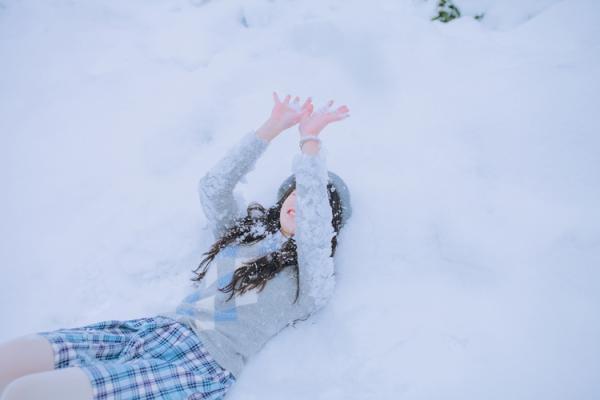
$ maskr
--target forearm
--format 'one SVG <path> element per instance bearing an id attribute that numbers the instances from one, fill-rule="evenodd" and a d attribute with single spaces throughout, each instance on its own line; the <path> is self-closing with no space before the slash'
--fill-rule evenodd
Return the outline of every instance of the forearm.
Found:
<path id="1" fill-rule="evenodd" d="M 318 143 L 309 140 L 302 147 L 302 152 L 296 155 L 293 162 L 293 167 L 296 178 L 297 201 L 296 214 L 296 239 L 299 269 L 300 289 L 304 299 L 319 308 L 324 306 L 333 293 L 335 283 L 333 258 L 331 256 L 331 243 L 334 232 L 332 224 L 332 211 L 329 202 L 327 187 L 328 177 L 325 158 L 319 152 Z"/>
<path id="2" fill-rule="evenodd" d="M 260 138 L 269 142 L 275 137 L 281 133 L 282 131 L 278 124 L 269 118 L 268 120 L 263 123 L 256 131 L 256 135 Z"/>
<path id="3" fill-rule="evenodd" d="M 317 143 L 319 142 L 312 140 L 308 140 L 310 141 L 307 141 L 303 144 L 301 149 L 302 153 L 310 155 L 315 155 L 319 154 L 320 150 L 320 143 Z"/>

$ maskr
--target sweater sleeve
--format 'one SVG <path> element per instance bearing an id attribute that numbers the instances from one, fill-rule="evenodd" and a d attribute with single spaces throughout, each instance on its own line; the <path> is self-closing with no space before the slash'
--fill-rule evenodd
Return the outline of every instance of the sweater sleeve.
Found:
<path id="1" fill-rule="evenodd" d="M 232 221 L 240 215 L 233 191 L 236 185 L 247 173 L 253 169 L 256 162 L 268 146 L 269 142 L 257 136 L 255 131 L 250 131 L 242 137 L 241 141 L 229 150 L 222 159 L 207 172 L 198 182 L 198 191 L 201 205 L 215 238 L 220 237 Z"/>
<path id="2" fill-rule="evenodd" d="M 296 226 L 295 239 L 297 248 L 301 296 L 318 310 L 326 304 L 333 293 L 335 284 L 333 259 L 331 255 L 331 241 L 334 234 L 332 223 L 332 213 L 327 188 L 328 176 L 325 157 L 321 152 L 315 155 L 301 153 L 296 155 L 293 161 L 293 169 L 296 179 Z"/>

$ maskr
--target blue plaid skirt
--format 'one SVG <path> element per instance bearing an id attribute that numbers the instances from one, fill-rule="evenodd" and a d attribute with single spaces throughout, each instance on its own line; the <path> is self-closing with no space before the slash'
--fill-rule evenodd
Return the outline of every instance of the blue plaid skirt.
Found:
<path id="1" fill-rule="evenodd" d="M 121 321 L 109 320 L 77 328 L 62 329 L 37 333 L 49 340 L 53 347 L 55 368 L 80 367 L 90 378 L 94 394 L 94 400 L 115 399 L 206 399 L 213 400 L 222 399 L 229 388 L 236 380 L 232 373 L 220 366 L 209 354 L 197 335 L 188 327 L 178 321 L 162 316 Z"/>

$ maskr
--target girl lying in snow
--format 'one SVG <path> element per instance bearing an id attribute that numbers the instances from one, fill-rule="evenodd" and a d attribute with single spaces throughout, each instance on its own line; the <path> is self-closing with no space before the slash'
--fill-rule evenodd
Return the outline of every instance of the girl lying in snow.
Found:
<path id="1" fill-rule="evenodd" d="M 268 340 L 287 326 L 306 319 L 326 304 L 334 289 L 334 255 L 339 231 L 351 215 L 350 197 L 347 187 L 339 176 L 327 171 L 325 159 L 320 152 L 320 133 L 329 123 L 349 117 L 346 105 L 331 111 L 332 101 L 314 113 L 310 97 L 301 106 L 298 96 L 291 103 L 289 94 L 283 101 L 273 92 L 275 104 L 270 117 L 258 130 L 248 132 L 234 148 L 199 180 L 199 193 L 202 206 L 217 241 L 213 244 L 196 270 L 194 291 L 173 311 L 151 317 L 123 321 L 109 320 L 81 327 L 39 333 L 21 337 L 0 346 L 0 392 L 4 390 L 2 400 L 19 399 L 221 399 L 235 381 L 249 357 L 258 352 Z M 276 204 L 266 209 L 258 203 L 250 203 L 244 217 L 239 214 L 232 190 L 252 167 L 274 137 L 299 122 L 301 152 L 294 157 L 292 165 L 293 174 L 280 185 Z"/>

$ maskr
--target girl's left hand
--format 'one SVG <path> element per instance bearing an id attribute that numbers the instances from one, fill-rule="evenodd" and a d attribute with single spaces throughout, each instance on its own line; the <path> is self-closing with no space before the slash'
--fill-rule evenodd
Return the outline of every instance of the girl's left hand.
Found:
<path id="1" fill-rule="evenodd" d="M 313 136 L 317 137 L 321 132 L 329 123 L 342 120 L 350 116 L 349 113 L 349 108 L 345 105 L 339 107 L 335 110 L 332 110 L 333 100 L 330 100 L 327 104 L 320 108 L 317 112 L 303 116 L 299 124 L 300 137 Z M 320 145 L 311 140 L 307 143 L 301 145 L 301 151 L 304 153 L 314 155 L 319 153 Z"/>
<path id="2" fill-rule="evenodd" d="M 297 95 L 292 102 L 290 102 L 291 96 L 288 94 L 282 102 L 276 92 L 273 92 L 274 107 L 273 107 L 270 118 L 259 128 L 257 132 L 260 137 L 270 140 L 277 136 L 283 131 L 297 124 L 303 117 L 312 113 L 313 107 L 310 96 L 306 99 L 302 106 L 300 106 L 300 99 Z"/>
<path id="3" fill-rule="evenodd" d="M 299 126 L 299 131 L 302 136 L 312 135 L 313 136 L 318 136 L 325 126 L 332 122 L 338 121 L 349 117 L 349 108 L 345 105 L 339 107 L 335 110 L 332 110 L 331 107 L 335 101 L 331 100 L 330 101 L 314 113 L 305 115 L 302 116 Z"/>

